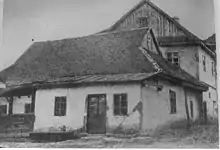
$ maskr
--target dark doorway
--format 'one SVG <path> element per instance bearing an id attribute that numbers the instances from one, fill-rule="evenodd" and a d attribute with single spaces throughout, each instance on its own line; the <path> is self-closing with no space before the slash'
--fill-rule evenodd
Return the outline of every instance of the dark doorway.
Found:
<path id="1" fill-rule="evenodd" d="M 106 132 L 106 94 L 99 94 L 97 95 L 88 95 L 88 101 L 87 118 L 87 132 L 90 134 L 105 134 Z"/>

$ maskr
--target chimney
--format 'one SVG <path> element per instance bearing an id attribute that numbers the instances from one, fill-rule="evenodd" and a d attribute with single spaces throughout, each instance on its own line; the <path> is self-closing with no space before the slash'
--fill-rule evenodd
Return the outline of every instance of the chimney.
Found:
<path id="1" fill-rule="evenodd" d="M 180 17 L 174 16 L 173 19 L 178 22 L 179 22 L 180 19 L 178 18 Z"/>

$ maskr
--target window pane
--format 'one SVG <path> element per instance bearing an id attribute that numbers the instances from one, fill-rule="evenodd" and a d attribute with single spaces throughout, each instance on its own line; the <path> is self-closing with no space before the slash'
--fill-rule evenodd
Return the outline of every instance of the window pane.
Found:
<path id="1" fill-rule="evenodd" d="M 167 53 L 167 58 L 171 59 L 172 58 L 172 54 L 170 53 L 171 52 Z"/>
<path id="2" fill-rule="evenodd" d="M 125 116 L 126 114 L 127 116 L 127 107 L 123 107 L 121 110 L 121 115 Z"/>
<path id="3" fill-rule="evenodd" d="M 120 111 L 119 107 L 115 107 L 114 110 L 114 115 L 120 115 Z"/>
<path id="4" fill-rule="evenodd" d="M 55 97 L 55 101 L 54 114 L 56 116 L 65 116 L 66 114 L 66 97 Z"/>
<path id="5" fill-rule="evenodd" d="M 178 52 L 173 52 L 173 57 L 178 57 Z"/>
<path id="6" fill-rule="evenodd" d="M 115 106 L 119 106 L 120 104 L 120 95 L 114 95 L 114 104 Z"/>

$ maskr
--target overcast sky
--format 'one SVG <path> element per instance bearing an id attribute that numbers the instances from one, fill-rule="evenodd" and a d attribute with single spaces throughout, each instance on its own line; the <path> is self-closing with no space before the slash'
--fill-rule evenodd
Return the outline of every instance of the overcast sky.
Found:
<path id="1" fill-rule="evenodd" d="M 124 14 L 141 0 L 5 0 L 4 4 L 2 36 L 2 45 L 0 51 L 0 70 L 12 64 L 32 43 L 32 38 L 36 41 L 42 41 L 66 38 L 67 37 L 73 37 L 91 34 L 99 31 L 108 27 L 114 23 Z M 214 33 L 214 15 L 213 0 L 150 0 L 153 2 L 166 12 L 172 16 L 178 16 L 180 19 L 180 23 L 190 30 L 192 32 L 201 38 L 204 39 L 208 37 Z M 2 8 L 2 4 L 0 1 L 0 7 Z M 0 16 L 3 14 L 0 10 Z"/>

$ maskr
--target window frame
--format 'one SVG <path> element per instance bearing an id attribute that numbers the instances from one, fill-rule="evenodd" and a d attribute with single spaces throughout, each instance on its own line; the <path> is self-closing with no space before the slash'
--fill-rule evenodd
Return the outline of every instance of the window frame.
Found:
<path id="1" fill-rule="evenodd" d="M 33 106 L 32 108 L 32 103 L 25 103 L 24 108 L 25 106 L 24 113 L 27 114 L 33 113 L 33 108 L 32 110 Z M 28 109 L 27 110 L 27 108 L 28 108 Z"/>
<path id="2" fill-rule="evenodd" d="M 166 55 L 167 55 L 167 60 L 171 63 L 177 66 L 180 66 L 180 61 L 179 52 L 177 51 L 168 51 Z M 175 62 L 175 60 L 176 59 L 179 61 Z M 177 56 L 175 56 L 175 53 L 177 53 Z M 168 55 L 169 56 L 171 57 L 169 59 Z M 170 54 L 171 55 L 169 55 L 169 54 Z"/>
<path id="3" fill-rule="evenodd" d="M 170 108 L 170 114 L 177 114 L 177 105 L 176 96 L 176 92 L 172 90 L 169 90 L 169 94 Z M 173 96 L 175 97 L 172 97 Z"/>
<path id="4" fill-rule="evenodd" d="M 140 17 L 138 18 L 139 28 L 143 28 L 148 26 L 149 22 L 148 18 L 146 17 Z"/>
<path id="5" fill-rule="evenodd" d="M 206 71 L 206 56 L 204 54 L 202 57 L 203 70 L 205 73 Z"/>
<path id="6" fill-rule="evenodd" d="M 215 76 L 215 62 L 213 60 L 211 64 L 212 64 L 212 75 Z"/>
<path id="7" fill-rule="evenodd" d="M 55 97 L 54 106 L 54 116 L 60 117 L 65 116 L 66 116 L 67 108 L 67 97 L 65 96 L 57 96 Z"/>
<path id="8" fill-rule="evenodd" d="M 114 94 L 113 97 L 113 110 L 114 116 L 127 116 L 128 114 L 128 98 L 127 93 L 116 93 L 118 94 Z M 124 98 L 125 102 L 126 103 L 123 103 L 123 95 L 125 99 Z M 119 96 L 119 99 L 115 97 Z M 115 102 L 118 100 L 119 100 L 119 102 Z M 119 105 L 116 105 L 117 104 Z M 123 105 L 125 106 L 122 106 Z"/>
<path id="9" fill-rule="evenodd" d="M 3 116 L 8 114 L 8 108 L 7 104 L 3 104 L 5 105 L 0 105 L 0 110 L 2 110 L 3 106 L 5 110 L 5 112 L 3 114 L 2 111 L 0 111 L 0 116 Z"/>

